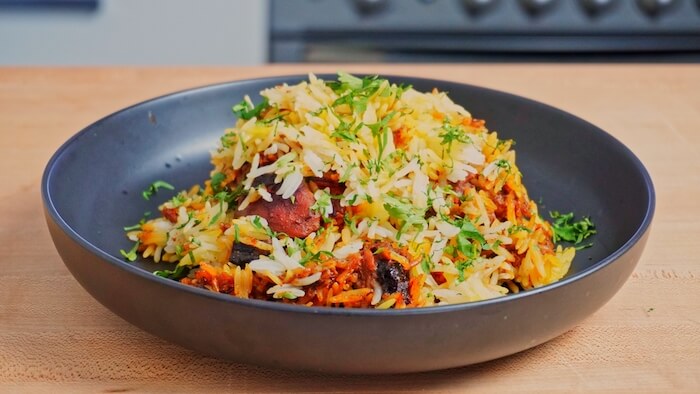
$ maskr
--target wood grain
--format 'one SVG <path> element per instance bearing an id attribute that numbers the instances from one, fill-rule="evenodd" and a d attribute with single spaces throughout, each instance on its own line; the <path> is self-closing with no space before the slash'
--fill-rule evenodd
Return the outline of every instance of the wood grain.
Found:
<path id="1" fill-rule="evenodd" d="M 0 183 L 6 186 L 0 190 L 0 278 L 0 392 L 160 392 L 189 391 L 290 392 L 466 392 L 552 392 L 573 391 L 656 392 L 700 392 L 700 190 L 700 67 L 693 65 L 383 65 L 335 66 L 284 65 L 244 68 L 0 68 Z M 44 222 L 39 191 L 41 173 L 51 154 L 74 133 L 104 115 L 147 98 L 199 85 L 258 76 L 315 72 L 333 72 L 339 69 L 449 79 L 509 91 L 554 105 L 599 125 L 632 149 L 648 167 L 657 190 L 657 211 L 647 248 L 634 274 L 610 303 L 570 332 L 550 342 L 520 354 L 475 366 L 429 373 L 377 377 L 331 376 L 271 370 L 204 357 L 160 340 L 124 322 L 92 299 L 77 283 L 63 265 L 52 244 Z"/>

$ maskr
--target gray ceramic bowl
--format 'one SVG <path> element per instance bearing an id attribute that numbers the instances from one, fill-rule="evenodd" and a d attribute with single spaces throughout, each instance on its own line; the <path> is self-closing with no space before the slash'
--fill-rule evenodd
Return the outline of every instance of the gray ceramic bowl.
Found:
<path id="1" fill-rule="evenodd" d="M 556 210 L 592 216 L 598 228 L 593 247 L 579 252 L 567 277 L 559 282 L 537 289 L 482 302 L 407 310 L 350 310 L 286 305 L 264 301 L 239 299 L 190 287 L 151 274 L 157 265 L 146 261 L 124 262 L 118 250 L 131 247 L 121 228 L 139 220 L 145 210 L 157 211 L 157 205 L 173 194 L 161 193 L 146 202 L 139 193 L 157 178 L 168 181 L 179 190 L 204 181 L 210 169 L 209 156 L 223 130 L 236 122 L 230 107 L 248 94 L 255 98 L 261 89 L 284 82 L 297 83 L 303 76 L 289 76 L 228 83 L 181 92 L 138 104 L 95 122 L 66 142 L 49 161 L 42 180 L 42 193 L 48 226 L 59 254 L 75 278 L 98 301 L 129 322 L 161 338 L 208 355 L 271 367 L 345 373 L 391 373 L 433 370 L 467 365 L 506 356 L 535 346 L 564 333 L 602 306 L 618 291 L 633 270 L 643 250 L 654 211 L 654 189 L 648 173 L 633 153 L 607 133 L 576 117 L 546 105 L 506 93 L 451 82 L 391 76 L 392 81 L 410 83 L 419 90 L 442 89 L 503 137 L 516 139 L 517 160 L 532 199 L 544 201 L 543 211 Z"/>

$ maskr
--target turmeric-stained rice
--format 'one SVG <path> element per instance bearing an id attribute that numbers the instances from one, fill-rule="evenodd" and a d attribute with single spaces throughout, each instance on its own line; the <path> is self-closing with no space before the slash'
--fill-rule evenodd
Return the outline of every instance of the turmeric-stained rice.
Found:
<path id="1" fill-rule="evenodd" d="M 551 224 L 539 217 L 536 203 L 529 199 L 517 166 L 511 140 L 503 140 L 442 91 L 422 92 L 376 77 L 359 78 L 340 72 L 336 81 L 323 81 L 312 75 L 305 81 L 293 86 L 279 85 L 260 92 L 264 100 L 256 104 L 248 97 L 233 108 L 240 120 L 221 137 L 219 146 L 212 154 L 213 171 L 205 184 L 180 193 L 159 207 L 161 215 L 126 233 L 142 256 L 169 265 L 160 274 L 190 285 L 233 296 L 312 306 L 393 308 L 420 307 L 483 300 L 556 282 L 567 273 L 576 250 L 554 245 Z"/>

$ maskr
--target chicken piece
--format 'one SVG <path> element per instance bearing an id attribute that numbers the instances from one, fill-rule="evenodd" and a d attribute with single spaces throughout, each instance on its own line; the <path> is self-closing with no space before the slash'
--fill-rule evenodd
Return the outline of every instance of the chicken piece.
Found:
<path id="1" fill-rule="evenodd" d="M 238 216 L 256 215 L 266 219 L 270 228 L 274 231 L 285 233 L 291 237 L 304 238 L 313 232 L 317 231 L 320 227 L 321 223 L 320 215 L 316 212 L 310 209 L 315 202 L 314 196 L 306 182 L 302 182 L 294 194 L 292 198 L 284 199 L 280 196 L 276 194 L 279 185 L 266 182 L 267 178 L 260 181 L 267 186 L 268 190 L 272 196 L 273 201 L 269 202 L 261 199 L 252 203 L 242 211 L 238 212 Z"/>

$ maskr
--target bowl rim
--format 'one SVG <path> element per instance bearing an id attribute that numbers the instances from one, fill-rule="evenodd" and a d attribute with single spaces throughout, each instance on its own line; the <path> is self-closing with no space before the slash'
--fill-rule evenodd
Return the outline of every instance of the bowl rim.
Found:
<path id="1" fill-rule="evenodd" d="M 165 99 L 175 99 L 216 89 L 231 87 L 242 84 L 276 84 L 307 79 L 308 74 L 282 74 L 270 76 L 227 81 L 188 88 L 157 96 L 131 105 L 106 115 L 90 124 L 72 136 L 58 148 L 46 164 L 41 181 L 41 195 L 46 213 L 57 226 L 75 242 L 108 264 L 144 279 L 201 297 L 234 304 L 240 307 L 266 309 L 281 312 L 288 312 L 335 316 L 379 316 L 392 317 L 457 312 L 513 302 L 553 291 L 589 276 L 613 263 L 642 239 L 648 230 L 654 216 L 656 200 L 654 186 L 649 173 L 639 158 L 624 144 L 612 135 L 593 124 L 577 116 L 558 108 L 529 98 L 495 89 L 450 80 L 387 74 L 379 75 L 383 78 L 398 82 L 405 80 L 435 85 L 455 84 L 468 89 L 480 90 L 506 98 L 523 101 L 527 104 L 544 110 L 557 112 L 573 121 L 588 127 L 593 132 L 610 140 L 631 163 L 643 178 L 648 201 L 643 220 L 634 233 L 622 246 L 585 269 L 551 284 L 517 293 L 485 300 L 454 304 L 402 309 L 343 308 L 289 304 L 253 299 L 246 299 L 185 285 L 171 279 L 163 278 L 123 260 L 94 245 L 72 228 L 62 217 L 54 204 L 49 186 L 58 162 L 66 151 L 70 149 L 77 140 L 102 123 L 134 108 Z M 321 79 L 336 78 L 336 73 L 319 73 L 315 76 Z M 377 75 L 378 74 L 357 72 L 352 74 L 359 76 Z"/>

